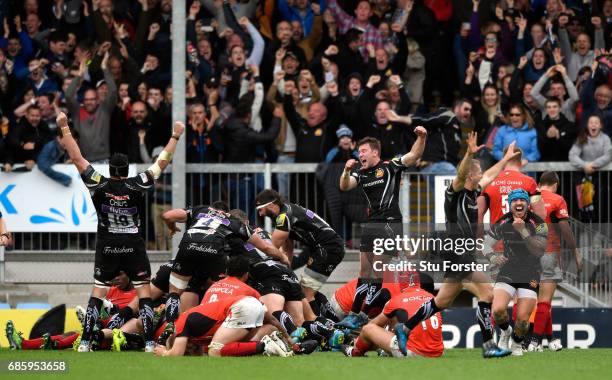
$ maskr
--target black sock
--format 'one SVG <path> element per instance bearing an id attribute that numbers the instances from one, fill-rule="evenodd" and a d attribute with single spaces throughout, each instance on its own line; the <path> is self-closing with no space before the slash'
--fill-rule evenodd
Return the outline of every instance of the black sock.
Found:
<path id="1" fill-rule="evenodd" d="M 329 340 L 333 333 L 333 329 L 330 329 L 322 323 L 318 321 L 305 321 L 301 326 L 306 329 L 307 333 L 307 340 L 312 339 L 316 340 L 320 342 L 323 338 Z"/>
<path id="2" fill-rule="evenodd" d="M 340 319 L 333 309 L 328 299 L 321 293 L 317 292 L 315 295 L 315 299 L 319 305 L 319 315 L 331 320 L 339 323 Z"/>
<path id="3" fill-rule="evenodd" d="M 418 324 L 424 320 L 429 318 L 435 314 L 440 311 L 440 310 L 435 303 L 435 300 L 432 298 L 421 306 L 417 311 L 404 325 L 410 330 L 414 329 Z"/>
<path id="4" fill-rule="evenodd" d="M 479 300 L 476 312 L 477 321 L 480 327 L 483 343 L 487 342 L 493 338 L 493 327 L 491 321 L 491 308 L 492 304 L 488 302 L 480 301 Z"/>
<path id="5" fill-rule="evenodd" d="M 534 340 L 539 344 L 537 345 L 541 344 L 543 338 L 542 335 L 533 334 L 532 336 L 532 340 Z M 549 341 L 550 343 L 550 340 Z"/>
<path id="6" fill-rule="evenodd" d="M 129 349 L 135 350 L 139 350 L 145 347 L 143 336 L 139 334 L 124 332 L 123 335 L 125 336 L 127 343 Z"/>
<path id="7" fill-rule="evenodd" d="M 373 304 L 380 295 L 382 288 L 382 279 L 375 279 L 369 283 L 365 300 L 365 304 L 363 308 L 364 313 L 368 313 Z"/>
<path id="8" fill-rule="evenodd" d="M 520 337 L 516 335 L 517 334 L 513 331 L 512 335 L 512 339 L 515 341 L 513 342 L 520 343 L 524 340 L 524 336 L 520 336 Z"/>
<path id="9" fill-rule="evenodd" d="M 153 333 L 154 335 L 153 326 L 153 317 L 154 313 L 152 307 L 152 302 L 151 298 L 141 298 L 139 301 L 139 316 L 141 320 L 143 327 L 143 333 L 145 342 L 153 341 Z"/>
<path id="10" fill-rule="evenodd" d="M 101 331 L 103 330 L 99 330 L 92 332 L 91 341 L 91 342 L 95 342 L 99 345 L 101 345 L 105 338 L 104 333 Z"/>
<path id="11" fill-rule="evenodd" d="M 296 327 L 290 315 L 284 311 L 280 310 L 272 313 L 275 318 L 277 318 L 283 327 L 284 327 L 288 334 L 294 333 L 292 332 L 296 330 Z"/>
<path id="12" fill-rule="evenodd" d="M 320 314 L 320 307 L 319 302 L 315 299 L 311 301 L 310 300 L 309 304 L 313 312 L 316 316 L 319 316 Z"/>
<path id="13" fill-rule="evenodd" d="M 127 321 L 133 317 L 133 310 L 129 307 L 124 307 L 118 311 L 118 313 L 113 315 L 109 321 L 106 327 L 111 330 L 117 328 L 119 328 L 124 325 Z"/>
<path id="14" fill-rule="evenodd" d="M 81 339 L 85 341 L 90 341 L 92 336 L 93 330 L 97 320 L 98 320 L 100 311 L 103 304 L 102 299 L 95 297 L 90 297 L 87 308 L 85 319 L 85 323 L 83 333 Z"/>
<path id="15" fill-rule="evenodd" d="M 554 339 L 553 335 L 546 335 L 547 340 L 549 343 Z M 541 337 L 540 340 L 541 342 Z"/>
<path id="16" fill-rule="evenodd" d="M 510 326 L 509 321 L 504 321 L 506 322 L 498 323 L 499 328 L 502 330 L 506 331 L 509 327 Z"/>
<path id="17" fill-rule="evenodd" d="M 262 354 L 264 352 L 265 348 L 265 344 L 262 342 L 257 342 L 256 346 L 256 350 L 255 354 Z"/>
<path id="18" fill-rule="evenodd" d="M 391 298 L 391 294 L 388 289 L 382 288 L 377 294 L 369 303 L 366 300 L 366 304 L 363 309 L 364 313 L 368 314 L 371 313 L 379 313 L 378 310 L 382 311 L 385 305 Z"/>
<path id="19" fill-rule="evenodd" d="M 351 309 L 351 312 L 357 314 L 361 311 L 362 305 L 366 297 L 368 289 L 368 283 L 367 279 L 363 278 L 359 278 L 356 286 L 356 290 L 353 302 Z"/>
<path id="20" fill-rule="evenodd" d="M 167 323 L 171 323 L 175 322 L 179 315 L 180 309 L 180 298 L 179 294 L 173 292 L 169 294 L 166 303 L 165 314 Z"/>

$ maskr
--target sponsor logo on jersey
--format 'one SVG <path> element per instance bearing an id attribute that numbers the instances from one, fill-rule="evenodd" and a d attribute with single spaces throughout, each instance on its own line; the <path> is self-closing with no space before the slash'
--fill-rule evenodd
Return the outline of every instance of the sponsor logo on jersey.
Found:
<path id="1" fill-rule="evenodd" d="M 541 223 L 537 225 L 536 225 L 535 229 L 536 233 L 540 234 L 547 233 L 548 229 L 546 224 L 545 223 Z"/>
<path id="2" fill-rule="evenodd" d="M 369 187 L 377 185 L 384 183 L 384 179 L 379 179 L 381 180 L 372 181 L 374 182 L 365 183 L 361 186 L 365 187 Z"/>
<path id="3" fill-rule="evenodd" d="M 567 217 L 569 216 L 568 213 L 567 209 L 561 209 L 560 208 L 559 213 L 562 217 Z"/>
<path id="4" fill-rule="evenodd" d="M 285 224 L 286 216 L 286 215 L 287 214 L 283 213 L 279 215 L 276 220 L 276 225 L 278 226 L 282 226 Z"/>
<path id="5" fill-rule="evenodd" d="M 217 254 L 218 252 L 217 250 L 209 246 L 203 246 L 196 243 L 190 243 L 188 247 L 187 246 L 187 250 L 193 250 L 204 253 L 210 253 Z"/>
<path id="6" fill-rule="evenodd" d="M 315 136 L 320 136 L 324 133 L 323 132 L 322 128 L 317 128 L 314 133 Z"/>
<path id="7" fill-rule="evenodd" d="M 105 246 L 103 249 L 103 253 L 108 254 L 112 253 L 113 254 L 129 253 L 133 253 L 134 252 L 134 248 L 128 247 L 115 247 Z"/>
<path id="8" fill-rule="evenodd" d="M 384 170 L 381 168 L 377 168 L 375 172 L 375 176 L 376 178 L 380 178 L 384 176 Z"/>
<path id="9" fill-rule="evenodd" d="M 115 195 L 110 193 L 106 193 L 105 191 L 105 197 L 110 198 L 116 200 L 129 200 L 130 198 L 130 196 L 128 195 Z"/>

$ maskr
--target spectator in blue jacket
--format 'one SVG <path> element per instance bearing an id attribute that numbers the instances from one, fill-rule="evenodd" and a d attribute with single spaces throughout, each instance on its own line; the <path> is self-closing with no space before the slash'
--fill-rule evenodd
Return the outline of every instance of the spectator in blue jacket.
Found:
<path id="1" fill-rule="evenodd" d="M 0 39 L 0 48 L 5 49 L 9 58 L 13 63 L 13 72 L 18 80 L 24 78 L 28 75 L 28 62 L 33 53 L 33 45 L 32 40 L 26 31 L 22 30 L 20 16 L 15 16 L 15 27 L 18 35 L 11 34 L 7 19 L 4 20 L 4 35 Z"/>
<path id="2" fill-rule="evenodd" d="M 321 14 L 325 11 L 326 5 L 325 0 L 320 0 L 319 4 L 315 3 L 311 3 L 307 0 L 278 0 L 277 4 L 280 13 L 283 19 L 290 22 L 295 21 L 299 21 L 302 27 L 303 33 L 303 37 L 307 37 L 311 33 L 315 17 L 317 14 Z M 317 12 L 314 11 L 318 8 Z"/>
<path id="3" fill-rule="evenodd" d="M 495 137 L 492 153 L 497 160 L 502 160 L 504 149 L 516 140 L 516 146 L 522 150 L 524 165 L 528 162 L 537 162 L 540 158 L 540 153 L 538 149 L 538 145 L 537 132 L 533 125 L 533 121 L 521 105 L 512 105 L 509 111 L 508 124 L 501 126 Z"/>
<path id="4" fill-rule="evenodd" d="M 61 131 L 57 129 L 58 136 L 44 145 L 37 158 L 37 164 L 40 171 L 55 181 L 69 188 L 72 180 L 71 177 L 63 173 L 57 171 L 53 169 L 53 165 L 59 163 L 64 163 L 67 159 L 66 151 L 60 141 L 61 135 Z M 77 131 L 73 131 L 73 137 Z"/>

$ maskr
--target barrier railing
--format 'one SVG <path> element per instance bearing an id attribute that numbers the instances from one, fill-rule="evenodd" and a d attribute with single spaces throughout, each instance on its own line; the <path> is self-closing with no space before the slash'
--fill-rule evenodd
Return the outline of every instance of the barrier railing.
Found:
<path id="1" fill-rule="evenodd" d="M 337 179 L 344 165 L 254 163 L 250 164 L 187 164 L 185 196 L 188 204 L 207 204 L 220 199 L 227 201 L 232 208 L 240 208 L 248 212 L 252 221 L 265 224 L 267 229 L 271 229 L 270 220 L 263 221 L 256 216 L 253 202 L 256 194 L 263 189 L 272 187 L 279 190 L 289 201 L 298 203 L 314 211 L 329 222 L 347 241 L 350 246 L 358 246 L 351 240 L 355 227 L 364 219 L 367 202 L 358 190 L 350 194 L 340 194 L 337 188 Z M 572 223 L 577 234 L 582 237 L 581 247 L 588 247 L 583 253 L 588 265 L 580 276 L 568 277 L 567 288 L 580 294 L 580 304 L 587 305 L 599 302 L 610 305 L 611 263 L 606 250 L 610 234 L 602 226 L 610 222 L 612 212 L 609 189 L 611 181 L 612 165 L 592 174 L 591 179 L 595 187 L 595 207 L 592 213 L 582 213 L 578 207 L 576 187 L 585 175 L 575 170 L 569 163 L 534 163 L 526 166 L 524 172 L 536 177 L 537 173 L 549 170 L 558 171 L 561 181 L 558 192 L 567 200 L 570 213 L 579 223 Z M 417 172 L 408 171 L 403 174 L 400 190 L 400 204 L 405 228 L 435 222 L 435 208 L 440 206 L 443 201 L 437 198 L 430 176 Z M 38 253 L 59 251 L 86 254 L 93 260 L 93 251 L 95 247 L 95 233 L 69 232 L 22 232 L 15 234 L 14 246 L 6 250 L 5 257 L 27 252 Z M 157 255 L 170 256 L 170 240 L 165 227 L 161 224 L 160 215 L 171 206 L 171 178 L 166 173 L 152 192 L 145 198 L 143 237 L 147 243 L 147 249 Z M 137 165 L 138 171 L 147 169 L 147 165 Z M 0 271 L 5 263 L 0 260 Z"/>

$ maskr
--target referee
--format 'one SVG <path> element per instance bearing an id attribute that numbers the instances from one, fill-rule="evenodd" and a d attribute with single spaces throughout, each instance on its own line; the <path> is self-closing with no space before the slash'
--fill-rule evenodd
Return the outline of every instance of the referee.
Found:
<path id="1" fill-rule="evenodd" d="M 94 284 L 91 296 L 88 303 L 85 321 L 78 352 L 87 352 L 91 350 L 90 342 L 95 324 L 97 320 L 106 294 L 114 277 L 122 271 L 126 273 L 136 288 L 139 299 L 139 314 L 143 325 L 145 345 L 145 352 L 153 352 L 155 345 L 153 338 L 153 312 L 149 285 L 151 273 L 150 263 L 146 253 L 145 243 L 141 236 L 143 226 L 141 208 L 145 194 L 154 184 L 169 163 L 185 127 L 182 122 L 175 122 L 172 137 L 155 162 L 146 171 L 128 179 L 129 162 L 124 154 L 116 154 L 111 157 L 109 164 L 110 179 L 105 177 L 94 169 L 82 155 L 78 146 L 71 134 L 66 115 L 61 112 L 56 119 L 62 134 L 61 142 L 76 167 L 89 191 L 97 213 L 98 223 L 95 257 Z"/>

